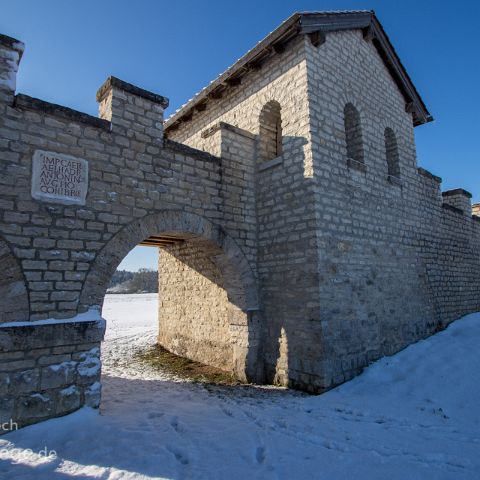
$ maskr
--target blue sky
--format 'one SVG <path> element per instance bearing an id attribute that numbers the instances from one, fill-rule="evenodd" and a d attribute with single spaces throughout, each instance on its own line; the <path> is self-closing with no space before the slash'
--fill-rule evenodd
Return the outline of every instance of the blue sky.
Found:
<path id="1" fill-rule="evenodd" d="M 26 42 L 26 51 L 19 71 L 17 91 L 96 115 L 95 92 L 110 74 L 170 98 L 170 106 L 167 115 L 171 113 L 295 11 L 366 9 L 374 9 L 436 122 L 416 128 L 418 163 L 444 179 L 443 189 L 462 187 L 472 192 L 474 201 L 480 201 L 480 83 L 480 40 L 478 36 L 478 19 L 480 15 L 480 2 L 471 0 L 448 1 L 438 0 L 329 1 L 325 0 L 269 1 L 185 0 L 176 2 L 147 0 L 70 0 L 0 0 L 0 32 Z M 157 258 L 156 249 L 139 248 L 122 263 L 122 268 L 156 267 Z"/>

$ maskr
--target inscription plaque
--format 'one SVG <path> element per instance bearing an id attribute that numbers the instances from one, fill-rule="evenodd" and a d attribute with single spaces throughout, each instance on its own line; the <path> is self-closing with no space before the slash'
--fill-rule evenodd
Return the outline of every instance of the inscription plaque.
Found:
<path id="1" fill-rule="evenodd" d="M 32 161 L 32 186 L 31 191 L 32 197 L 38 200 L 62 203 L 84 205 L 88 188 L 88 164 L 87 160 L 53 152 L 37 150 L 34 153 Z"/>

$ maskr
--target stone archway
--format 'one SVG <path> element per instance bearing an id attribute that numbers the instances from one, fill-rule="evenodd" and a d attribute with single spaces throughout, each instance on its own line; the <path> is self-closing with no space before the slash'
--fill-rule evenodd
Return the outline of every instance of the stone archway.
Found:
<path id="1" fill-rule="evenodd" d="M 130 250 L 150 236 L 160 234 L 181 237 L 190 247 L 202 253 L 203 258 L 207 259 L 221 273 L 222 281 L 220 285 L 232 305 L 230 322 L 232 363 L 231 367 L 235 375 L 240 379 L 261 382 L 263 378 L 263 367 L 259 362 L 260 321 L 256 280 L 248 262 L 241 250 L 235 242 L 221 227 L 198 215 L 175 210 L 170 210 L 143 217 L 127 225 L 106 244 L 92 264 L 80 297 L 79 312 L 86 311 L 93 306 L 101 307 L 109 281 L 117 267 Z M 177 252 L 170 250 L 169 254 L 179 257 Z M 202 275 L 209 275 L 201 271 Z"/>
<path id="2" fill-rule="evenodd" d="M 24 321 L 29 320 L 29 299 L 24 276 L 18 261 L 13 254 L 10 248 L 4 240 L 0 239 L 0 267 L 1 271 L 0 282 L 0 297 L 2 300 L 0 303 L 0 323 L 15 321 Z"/>

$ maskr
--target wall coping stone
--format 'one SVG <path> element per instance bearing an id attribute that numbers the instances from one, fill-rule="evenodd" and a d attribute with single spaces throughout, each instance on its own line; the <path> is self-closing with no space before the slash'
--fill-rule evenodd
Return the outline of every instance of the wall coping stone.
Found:
<path id="1" fill-rule="evenodd" d="M 0 45 L 9 48 L 18 52 L 20 57 L 21 58 L 24 52 L 25 47 L 24 43 L 12 37 L 2 34 L 0 34 Z"/>
<path id="2" fill-rule="evenodd" d="M 221 121 L 202 131 L 201 136 L 203 138 L 207 138 L 209 137 L 218 131 L 222 129 L 228 130 L 243 136 L 250 139 L 255 140 L 257 136 L 246 130 L 228 123 Z"/>
<path id="3" fill-rule="evenodd" d="M 419 174 L 423 176 L 433 180 L 437 182 L 438 183 L 442 183 L 442 178 L 433 174 L 429 171 L 421 167 L 418 167 L 417 170 Z"/>
<path id="4" fill-rule="evenodd" d="M 39 111 L 43 113 L 52 115 L 64 119 L 73 121 L 102 129 L 109 132 L 111 128 L 111 122 L 70 108 L 59 105 L 35 98 L 29 96 L 24 94 L 16 94 L 14 101 L 14 106 L 15 108 Z"/>
<path id="5" fill-rule="evenodd" d="M 164 138 L 164 147 L 169 149 L 186 155 L 191 156 L 198 160 L 216 163 L 221 163 L 221 158 L 213 155 L 209 153 L 202 151 L 181 143 L 171 140 L 167 138 Z"/>
<path id="6" fill-rule="evenodd" d="M 165 109 L 169 106 L 169 99 L 165 97 L 147 90 L 143 89 L 113 76 L 107 77 L 107 79 L 98 90 L 96 96 L 97 102 L 100 102 L 111 88 L 116 88 L 146 99 L 160 105 Z"/>
<path id="7" fill-rule="evenodd" d="M 387 181 L 393 185 L 397 186 L 401 188 L 403 187 L 403 183 L 401 179 L 397 176 L 393 175 L 388 175 L 387 177 Z"/>
<path id="8" fill-rule="evenodd" d="M 262 162 L 259 166 L 258 164 L 258 170 L 260 172 L 274 167 L 283 163 L 283 158 L 284 157 L 280 156 L 267 161 Z"/>
<path id="9" fill-rule="evenodd" d="M 465 196 L 468 198 L 472 198 L 472 194 L 469 192 L 463 189 L 459 188 L 455 189 L 454 189 L 442 192 L 442 196 L 446 197 L 450 196 L 454 196 L 461 195 Z"/>
<path id="10" fill-rule="evenodd" d="M 211 136 L 215 133 L 221 129 L 220 122 L 206 129 L 201 132 L 201 138 L 203 138 L 205 139 Z"/>
<path id="11" fill-rule="evenodd" d="M 61 323 L 53 323 L 33 324 L 29 325 L 21 324 L 18 326 L 8 326 L 0 329 L 0 352 L 27 351 L 37 348 L 99 342 L 103 340 L 106 324 L 104 319 L 96 319 L 88 321 L 64 321 Z"/>

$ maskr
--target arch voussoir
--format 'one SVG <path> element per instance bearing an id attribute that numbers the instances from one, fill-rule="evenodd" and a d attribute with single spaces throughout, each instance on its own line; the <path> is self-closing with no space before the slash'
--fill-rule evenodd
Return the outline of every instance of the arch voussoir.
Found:
<path id="1" fill-rule="evenodd" d="M 198 244 L 203 244 L 212 254 L 223 258 L 221 264 L 223 269 L 230 272 L 228 279 L 238 278 L 237 282 L 244 291 L 243 295 L 232 293 L 232 297 L 244 309 L 250 309 L 258 307 L 258 299 L 256 291 L 256 280 L 245 256 L 234 240 L 219 226 L 200 216 L 193 213 L 175 210 L 167 210 L 140 218 L 126 226 L 111 239 L 100 252 L 90 268 L 81 296 L 81 309 L 85 311 L 92 305 L 101 305 L 109 279 L 119 264 L 132 248 L 149 236 L 162 233 L 167 233 L 190 237 Z"/>

